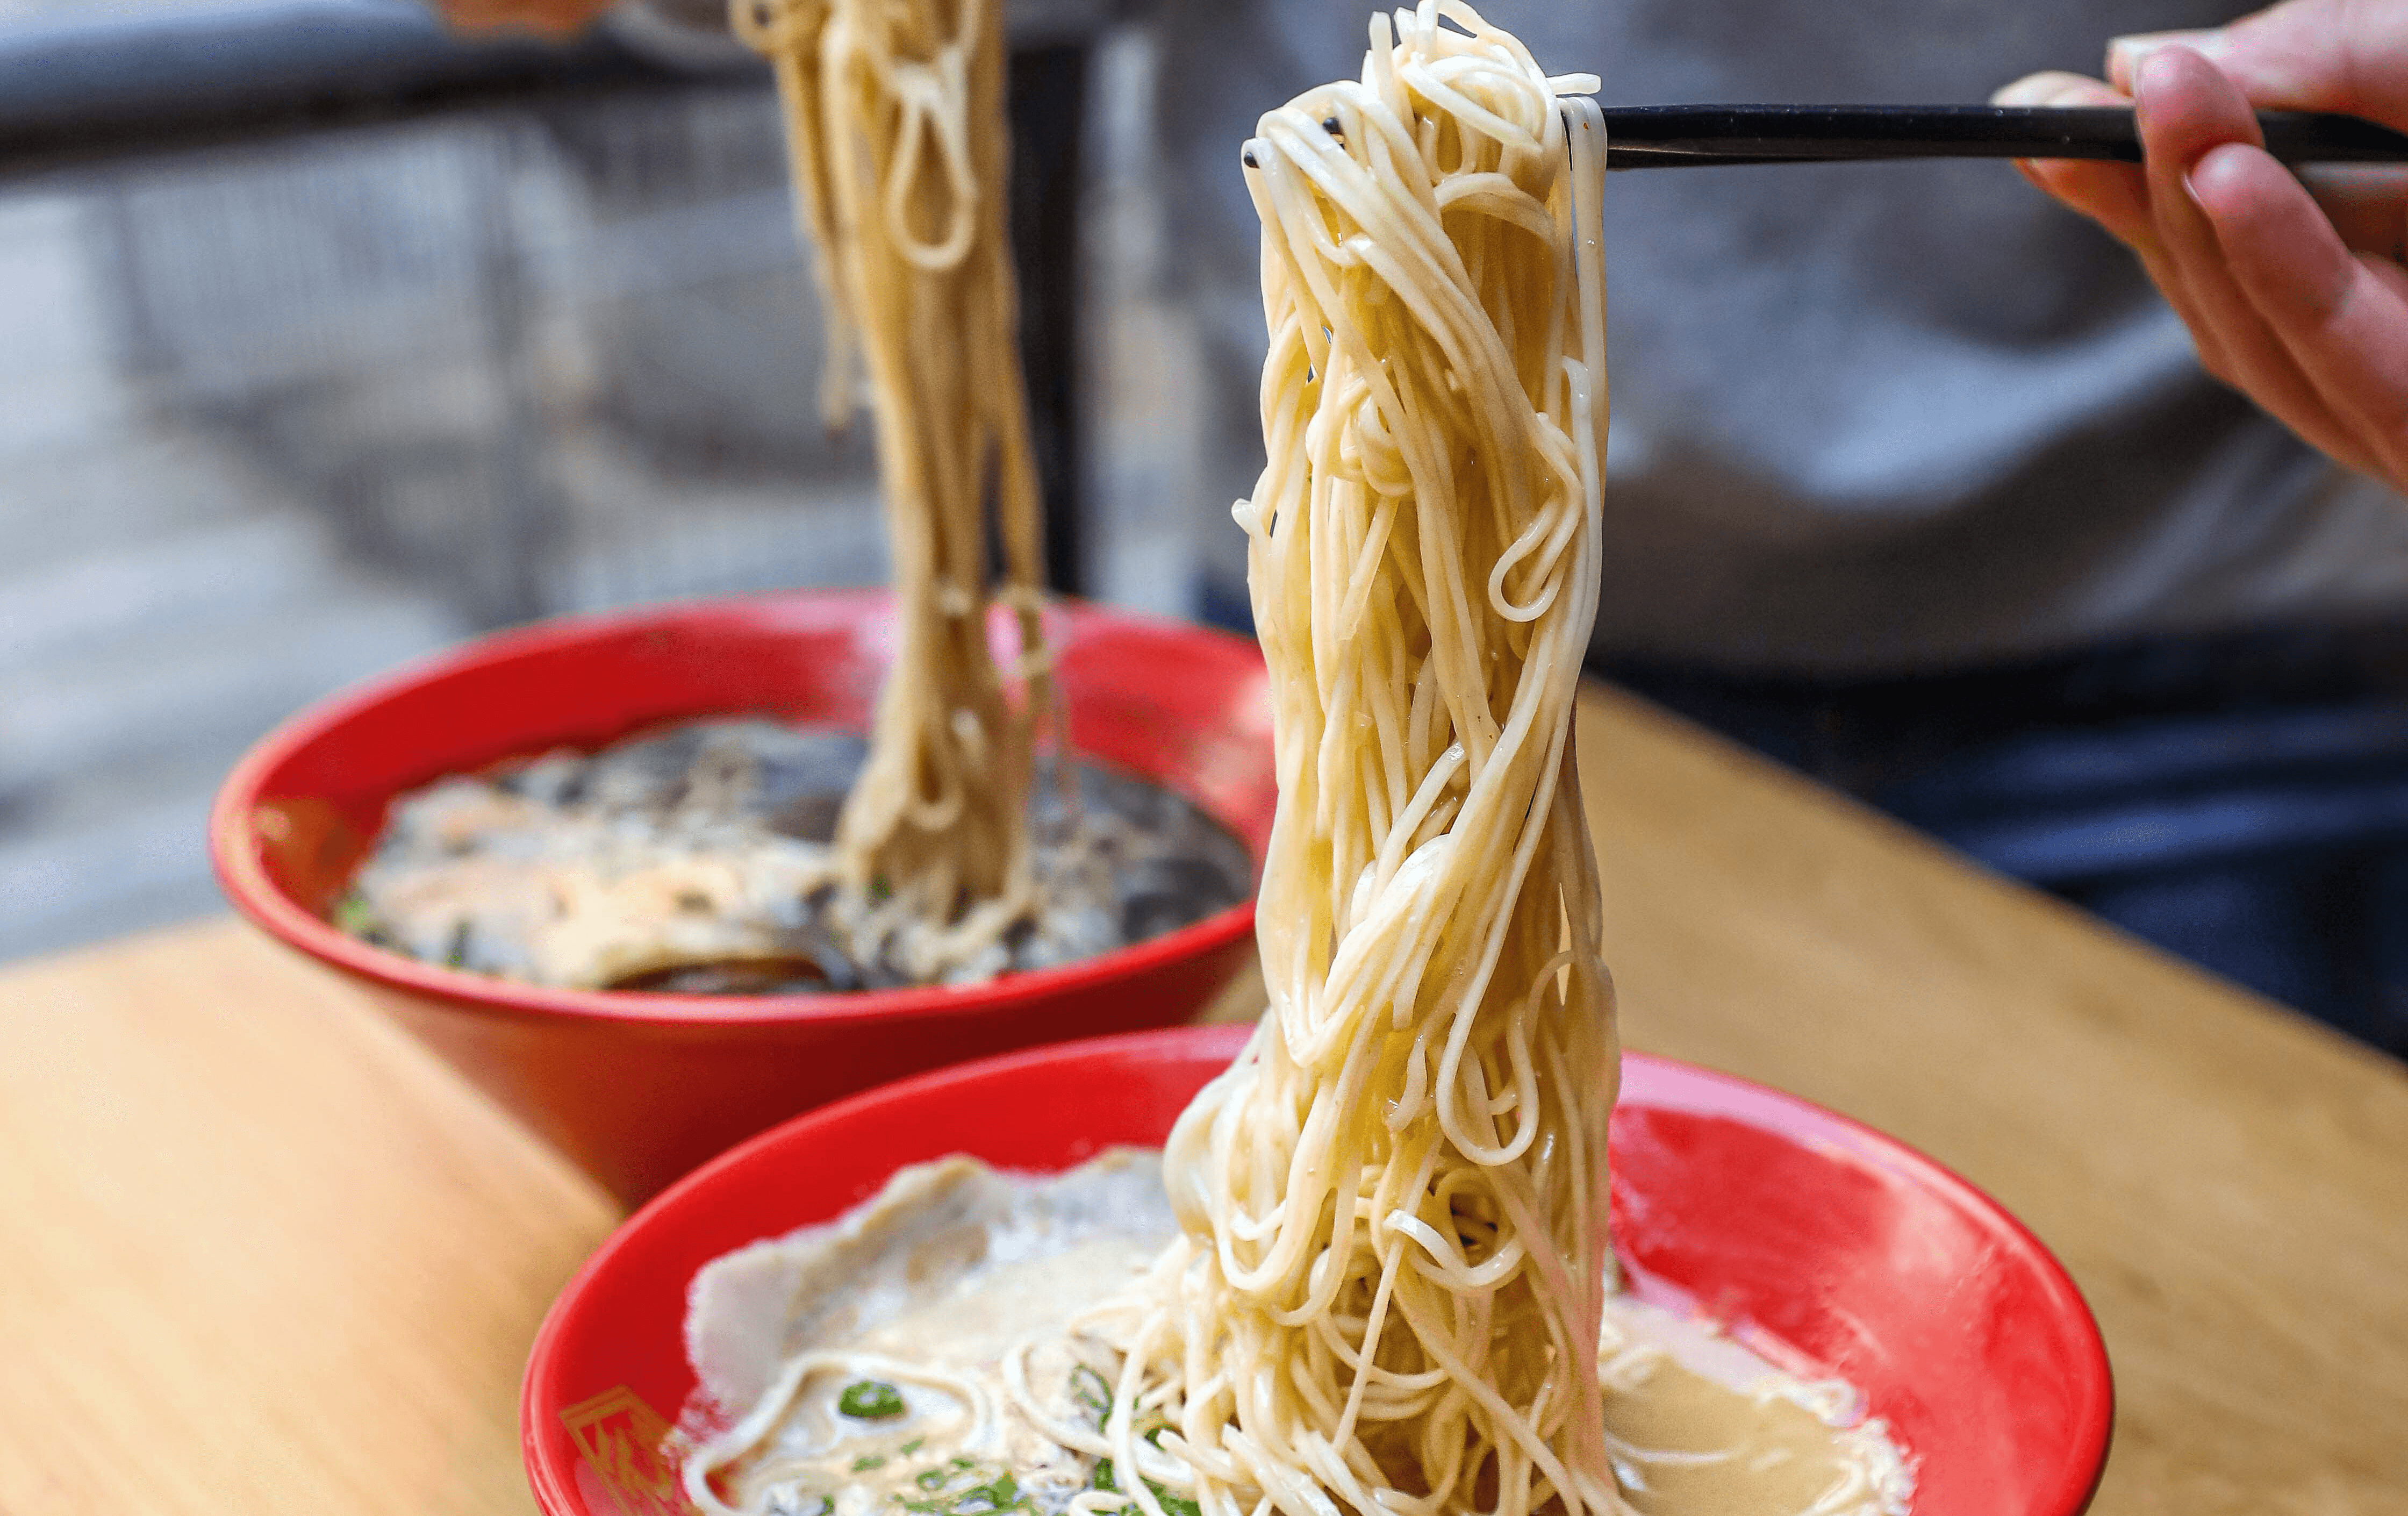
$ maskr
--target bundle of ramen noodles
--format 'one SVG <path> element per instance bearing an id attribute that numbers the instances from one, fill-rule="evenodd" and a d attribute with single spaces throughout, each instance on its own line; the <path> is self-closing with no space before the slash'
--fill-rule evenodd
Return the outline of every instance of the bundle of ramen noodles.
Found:
<path id="1" fill-rule="evenodd" d="M 1197 1507 L 1208 1516 L 1423 1516 L 1622 1510 L 1603 1440 L 1597 1358 L 1608 1264 L 1606 1128 L 1619 1076 L 1611 987 L 1598 955 L 1599 884 L 1573 772 L 1575 685 L 1595 614 L 1606 391 L 1602 266 L 1595 238 L 1605 145 L 1591 77 L 1547 78 L 1518 41 L 1453 0 L 1376 18 L 1363 78 L 1312 92 L 1264 117 L 1244 163 L 1264 227 L 1263 286 L 1271 343 L 1260 397 L 1268 465 L 1236 515 L 1249 534 L 1254 617 L 1272 676 L 1280 800 L 1257 915 L 1270 1007 L 1242 1058 L 1181 1118 L 1165 1153 L 1166 1185 L 1183 1231 L 1132 1299 L 1090 1313 L 1078 1327 L 1117 1376 L 1100 1427 L 1045 1419 L 1049 1435 L 1113 1462 L 1118 1490 L 1080 1496 L 1078 1509 Z"/>
<path id="2" fill-rule="evenodd" d="M 836 839 L 850 934 L 869 956 L 893 956 L 921 979 L 942 979 L 1000 956 L 996 939 L 1035 908 L 1026 816 L 1035 731 L 1051 696 L 1039 623 L 1042 530 L 1015 339 L 1015 289 L 1007 237 L 1003 0 L 733 0 L 736 32 L 772 62 L 785 115 L 800 218 L 815 248 L 829 344 L 821 403 L 832 426 L 850 418 L 866 385 L 873 412 L 890 548 L 897 643 L 892 671 L 879 700 L 867 763 L 843 806 Z M 1018 612 L 1021 654 L 1002 668 L 989 649 L 987 607 L 997 594 Z M 1003 559 L 1000 589 L 989 584 L 990 497 Z"/>
<path id="3" fill-rule="evenodd" d="M 1113 1151 L 1058 1177 L 1007 1177 L 966 1158 L 903 1168 L 868 1206 L 715 1261 L 692 1287 L 686 1345 L 710 1408 L 693 1418 L 681 1478 L 698 1509 L 735 1516 L 1599 1516 L 1767 1509 L 1898 1516 L 1914 1480 L 1882 1422 L 1855 1420 L 1847 1385 L 1802 1381 L 1651 1307 L 1608 1296 L 1606 1121 L 1619 1088 L 1612 993 L 1598 954 L 1599 892 L 1571 751 L 1576 680 L 1596 611 L 1606 401 L 1603 269 L 1596 239 L 1606 142 L 1588 77 L 1547 78 L 1517 41 L 1455 0 L 1426 0 L 1375 22 L 1362 79 L 1312 92 L 1264 117 L 1244 160 L 1264 228 L 1266 470 L 1236 514 L 1249 534 L 1255 618 L 1270 671 L 1280 796 L 1257 918 L 1270 1005 L 1242 1055 L 1183 1112 L 1160 1157 Z"/>

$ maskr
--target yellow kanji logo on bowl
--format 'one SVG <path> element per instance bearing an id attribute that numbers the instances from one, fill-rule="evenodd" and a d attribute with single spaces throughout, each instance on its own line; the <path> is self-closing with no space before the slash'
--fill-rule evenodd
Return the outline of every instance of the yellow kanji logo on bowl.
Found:
<path id="1" fill-rule="evenodd" d="M 588 1465 L 600 1477 L 627 1516 L 693 1516 L 693 1508 L 684 1496 L 676 1467 L 662 1449 L 672 1428 L 666 1421 L 627 1387 L 622 1386 L 587 1399 L 559 1413 Z"/>

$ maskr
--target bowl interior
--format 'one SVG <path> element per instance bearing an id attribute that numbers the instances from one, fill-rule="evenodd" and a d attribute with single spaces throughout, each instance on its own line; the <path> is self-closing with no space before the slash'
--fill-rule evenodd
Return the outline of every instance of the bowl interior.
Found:
<path id="1" fill-rule="evenodd" d="M 1614 1240 L 1639 1294 L 1708 1317 L 1786 1367 L 1851 1379 L 1917 1465 L 1917 1512 L 2071 1516 L 2086 1506 L 2105 1455 L 2113 1403 L 2103 1346 L 2078 1292 L 2042 1246 L 1985 1196 L 1921 1156 L 1847 1119 L 1743 1080 L 1632 1054 L 1612 1131 Z M 705 1263 L 735 1248 L 830 1218 L 871 1196 L 897 1166 L 961 1151 L 1018 1170 L 1058 1170 L 1115 1144 L 1158 1145 L 1183 1105 L 1241 1046 L 1244 1028 L 1207 1028 L 1110 1038 L 987 1060 L 884 1088 L 794 1119 L 698 1170 L 630 1220 L 567 1285 L 541 1329 L 523 1386 L 523 1433 L 531 1481 L 550 1516 L 685 1511 L 674 1474 L 653 1453 L 694 1386 L 681 1339 L 687 1282 Z"/>
<path id="2" fill-rule="evenodd" d="M 357 969 L 394 956 L 356 943 L 322 920 L 380 828 L 393 797 L 437 779 L 565 746 L 589 750 L 663 724 L 710 715 L 757 715 L 865 730 L 894 648 L 894 619 L 883 591 L 837 591 L 736 599 L 550 622 L 467 643 L 311 708 L 263 741 L 225 782 L 212 816 L 212 851 L 229 892 L 247 914 L 298 946 Z M 1072 749 L 1179 792 L 1243 840 L 1260 859 L 1275 803 L 1265 674 L 1258 651 L 1241 637 L 1072 603 L 1047 612 Z M 1001 649 L 1015 645 L 1009 617 L 998 608 L 991 628 Z"/>

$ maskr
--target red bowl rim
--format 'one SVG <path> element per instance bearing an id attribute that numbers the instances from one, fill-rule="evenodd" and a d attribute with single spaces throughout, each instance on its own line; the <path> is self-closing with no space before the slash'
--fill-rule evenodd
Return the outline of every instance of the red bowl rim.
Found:
<path id="1" fill-rule="evenodd" d="M 2102 1479 L 2113 1435 L 2115 1401 L 2111 1365 L 2095 1316 L 2064 1265 L 2039 1237 L 1986 1191 L 1905 1143 L 1827 1106 L 1746 1078 L 1668 1057 L 1625 1050 L 1624 1076 L 1641 1069 L 1656 1106 L 1763 1122 L 1777 1112 L 1784 1130 L 1817 1136 L 1913 1179 L 1989 1226 L 2036 1270 L 2052 1311 L 2075 1328 L 2077 1399 L 2073 1437 L 2044 1516 L 2078 1516 L 2088 1508 Z M 554 1407 L 546 1402 L 566 1321 L 580 1297 L 635 1239 L 772 1147 L 801 1140 L 816 1128 L 842 1126 L 865 1109 L 910 1101 L 1051 1061 L 1121 1052 L 1176 1058 L 1237 1056 L 1253 1027 L 1214 1025 L 1126 1032 L 1049 1045 L 960 1063 L 882 1085 L 799 1115 L 744 1141 L 679 1179 L 623 1221 L 564 1284 L 538 1329 L 523 1378 L 520 1403 L 523 1460 L 533 1493 L 546 1516 L 575 1516 L 581 1509 L 536 1433 Z"/>
<path id="2" fill-rule="evenodd" d="M 546 653 L 596 637 L 800 600 L 873 610 L 887 602 L 883 589 L 779 591 L 669 601 L 626 610 L 563 615 L 484 635 L 435 651 L 337 691 L 278 724 L 239 759 L 218 789 L 209 814 L 208 851 L 220 886 L 241 916 L 293 948 L 388 988 L 447 1002 L 456 1009 L 505 1018 L 568 1018 L 610 1022 L 711 1027 L 764 1023 L 846 1023 L 887 1017 L 936 1020 L 1021 1006 L 1076 989 L 1140 975 L 1170 962 L 1205 954 L 1252 932 L 1254 904 L 1252 898 L 1160 936 L 1070 963 L 1010 975 L 982 984 L 795 995 L 712 995 L 585 990 L 529 984 L 426 963 L 366 944 L 303 908 L 272 881 L 263 864 L 252 816 L 266 777 L 300 750 L 397 695 L 492 662 Z M 1145 627 L 1252 650 L 1252 641 L 1217 628 L 1080 601 L 1053 602 L 1088 625 Z"/>

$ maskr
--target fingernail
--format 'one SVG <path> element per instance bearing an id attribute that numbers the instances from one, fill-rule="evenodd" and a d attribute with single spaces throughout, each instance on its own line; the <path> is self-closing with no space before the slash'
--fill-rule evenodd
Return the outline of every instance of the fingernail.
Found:
<path id="1" fill-rule="evenodd" d="M 2223 50 L 2225 39 L 2222 30 L 2200 29 L 2136 34 L 2110 39 L 2107 51 L 2107 65 L 2111 79 L 2129 92 L 2142 63 L 2148 55 L 2170 46 L 2185 46 L 2213 59 Z"/>
<path id="2" fill-rule="evenodd" d="M 2058 93 L 2053 75 L 2043 73 L 2025 77 L 2000 88 L 1991 97 L 1991 104 L 2005 107 L 2039 106 L 2053 104 Z"/>
<path id="3" fill-rule="evenodd" d="M 2164 65 L 2152 62 L 2166 50 L 2161 47 L 2149 49 L 2136 55 L 2126 77 L 2125 87 L 2132 99 L 2136 128 L 2145 136 L 2150 113 L 2151 94 L 2171 86 L 2168 71 L 2173 65 L 2170 57 Z M 2150 74 L 2159 75 L 2159 83 L 2153 87 L 2145 82 Z"/>
<path id="4" fill-rule="evenodd" d="M 2167 46 L 2181 45 L 2212 57 L 2222 49 L 2226 37 L 2222 29 L 2190 29 L 2129 35 L 2112 38 L 2108 44 L 2110 59 L 2122 56 L 2134 62 Z"/>
<path id="5" fill-rule="evenodd" d="M 2243 144 L 2227 143 L 2210 150 L 2188 168 L 2182 180 L 2185 192 L 2202 212 L 2213 218 L 2204 201 L 2199 180 L 2203 177 L 2211 177 L 2222 181 L 2246 172 L 2253 150 Z"/>

